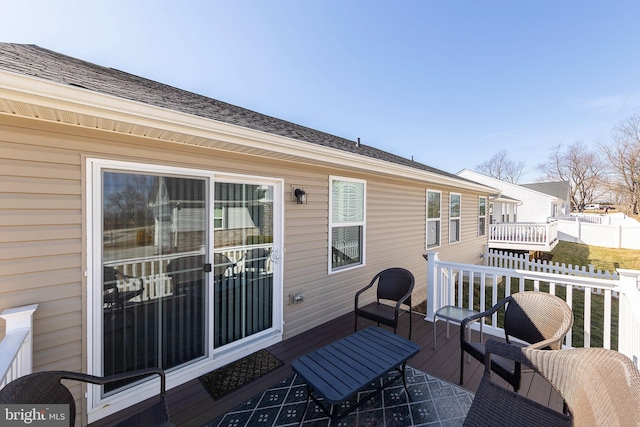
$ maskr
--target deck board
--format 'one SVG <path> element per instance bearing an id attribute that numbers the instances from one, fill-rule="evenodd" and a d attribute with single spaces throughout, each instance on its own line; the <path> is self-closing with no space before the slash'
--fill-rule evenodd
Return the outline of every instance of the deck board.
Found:
<path id="1" fill-rule="evenodd" d="M 292 374 L 291 363 L 294 359 L 352 333 L 354 329 L 354 314 L 350 313 L 332 320 L 311 330 L 271 346 L 267 350 L 282 361 L 285 365 L 252 382 L 248 385 L 215 401 L 210 396 L 197 378 L 169 391 L 167 396 L 172 420 L 177 426 L 198 427 L 226 412 Z M 450 338 L 446 339 L 446 322 L 436 323 L 437 349 L 433 349 L 433 324 L 425 320 L 423 315 L 413 314 L 412 340 L 420 345 L 421 351 L 408 361 L 408 365 L 427 373 L 458 385 L 459 377 L 460 349 L 459 342 L 459 326 L 450 324 Z M 555 409 L 562 410 L 562 400 L 542 377 L 530 375 L 523 375 L 523 382 L 521 393 L 530 395 L 536 400 L 550 405 Z M 470 357 L 465 366 L 465 375 L 463 387 L 473 392 L 477 390 L 484 371 L 483 365 Z M 109 425 L 127 413 L 123 412 L 117 415 L 109 417 L 91 424 L 90 427 L 100 427 Z M 404 319 L 402 326 L 397 332 L 404 337 L 408 337 L 408 322 Z M 359 329 L 374 323 L 363 319 L 359 324 Z M 479 333 L 474 332 L 473 339 L 479 339 Z M 485 334 L 485 340 L 491 335 Z"/>

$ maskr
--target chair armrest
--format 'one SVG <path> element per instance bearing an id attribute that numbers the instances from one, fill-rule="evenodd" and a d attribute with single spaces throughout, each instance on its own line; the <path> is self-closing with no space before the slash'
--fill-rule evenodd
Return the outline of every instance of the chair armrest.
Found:
<path id="1" fill-rule="evenodd" d="M 489 309 L 485 311 L 468 317 L 462 320 L 460 328 L 462 333 L 468 323 L 473 321 L 484 317 L 488 317 L 494 313 L 512 299 L 511 296 L 504 298 L 497 303 Z"/>
<path id="2" fill-rule="evenodd" d="M 164 394 L 166 389 L 166 380 L 164 370 L 157 368 L 146 368 L 144 369 L 101 377 L 88 374 L 68 371 L 62 372 L 62 378 L 67 379 L 81 381 L 99 385 L 103 385 L 118 381 L 129 379 L 140 378 L 152 375 L 160 375 L 161 394 Z"/>
<path id="3" fill-rule="evenodd" d="M 372 287 L 378 278 L 378 275 L 376 275 L 372 281 L 366 286 L 360 290 L 355 294 L 355 309 L 359 308 L 358 307 L 358 303 L 359 297 L 363 292 Z"/>

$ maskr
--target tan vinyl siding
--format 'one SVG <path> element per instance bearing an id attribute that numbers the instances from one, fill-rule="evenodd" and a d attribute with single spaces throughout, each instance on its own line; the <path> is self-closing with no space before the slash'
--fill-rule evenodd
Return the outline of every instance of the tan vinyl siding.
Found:
<path id="1" fill-rule="evenodd" d="M 34 316 L 34 370 L 57 369 L 86 371 L 87 349 L 85 325 L 86 317 L 86 257 L 85 158 L 90 157 L 205 169 L 219 173 L 236 173 L 284 180 L 284 269 L 283 273 L 284 335 L 285 339 L 352 310 L 355 292 L 366 285 L 375 274 L 386 267 L 399 266 L 411 270 L 416 278 L 414 304 L 426 297 L 426 262 L 422 256 L 425 252 L 426 188 L 442 191 L 442 246 L 436 249 L 442 259 L 477 263 L 487 238 L 477 238 L 477 209 L 478 193 L 436 186 L 415 180 L 383 177 L 375 174 L 282 161 L 174 143 L 3 116 L 0 128 L 0 310 L 35 303 L 40 304 Z M 366 261 L 364 266 L 328 274 L 328 235 L 329 179 L 332 175 L 365 180 L 367 189 L 366 224 Z M 462 194 L 461 242 L 448 246 L 448 198 L 450 190 Z M 292 187 L 304 187 L 308 197 L 307 205 L 297 205 L 291 195 Z M 304 303 L 289 306 L 289 292 L 305 293 Z M 80 387 L 73 389 L 80 405 Z"/>

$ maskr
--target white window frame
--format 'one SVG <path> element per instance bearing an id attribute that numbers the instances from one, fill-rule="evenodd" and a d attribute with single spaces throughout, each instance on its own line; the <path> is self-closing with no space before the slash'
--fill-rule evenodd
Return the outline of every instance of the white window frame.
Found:
<path id="1" fill-rule="evenodd" d="M 479 196 L 478 205 L 478 237 L 486 236 L 487 232 L 487 197 L 483 196 Z M 484 215 L 482 212 L 482 202 L 484 199 Z M 481 229 L 482 220 L 484 220 L 484 227 L 485 228 Z"/>
<path id="2" fill-rule="evenodd" d="M 441 246 L 442 242 L 441 238 L 442 230 L 442 192 L 438 190 L 427 189 L 426 194 L 426 217 L 425 240 L 425 248 L 428 250 L 436 248 Z M 431 193 L 438 194 L 439 198 L 439 209 L 437 218 L 429 218 L 429 194 Z M 429 245 L 428 239 L 429 229 L 429 223 L 437 223 L 437 243 L 434 245 Z"/>
<path id="3" fill-rule="evenodd" d="M 461 241 L 461 228 L 462 198 L 460 193 L 450 193 L 449 196 L 449 244 L 457 243 Z M 452 200 L 454 196 L 459 197 L 459 209 L 458 216 L 452 216 Z M 452 228 L 451 225 L 456 220 L 458 224 L 457 231 L 457 240 L 453 240 L 451 233 Z"/>
<path id="4" fill-rule="evenodd" d="M 364 180 L 339 176 L 329 176 L 329 204 L 328 217 L 329 221 L 328 246 L 328 274 L 332 274 L 350 270 L 355 268 L 359 268 L 366 265 L 366 210 L 367 202 L 366 198 L 367 192 L 367 182 Z M 340 224 L 334 224 L 332 214 L 334 201 L 332 195 L 332 190 L 334 181 L 346 181 L 363 184 L 363 216 L 362 221 L 338 223 Z M 361 233 L 360 262 L 344 266 L 333 268 L 332 254 L 332 232 L 334 228 L 343 227 L 355 227 L 357 226 L 361 227 Z"/>

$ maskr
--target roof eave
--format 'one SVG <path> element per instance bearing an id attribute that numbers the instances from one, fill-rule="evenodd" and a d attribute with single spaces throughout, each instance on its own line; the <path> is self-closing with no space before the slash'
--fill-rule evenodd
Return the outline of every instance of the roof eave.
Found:
<path id="1" fill-rule="evenodd" d="M 319 165 L 333 165 L 370 172 L 484 192 L 495 192 L 493 188 L 461 178 L 455 178 L 341 150 L 193 115 L 54 82 L 38 78 L 0 70 L 0 113 L 69 125 L 138 136 L 162 141 L 271 157 L 276 159 L 293 160 Z"/>

